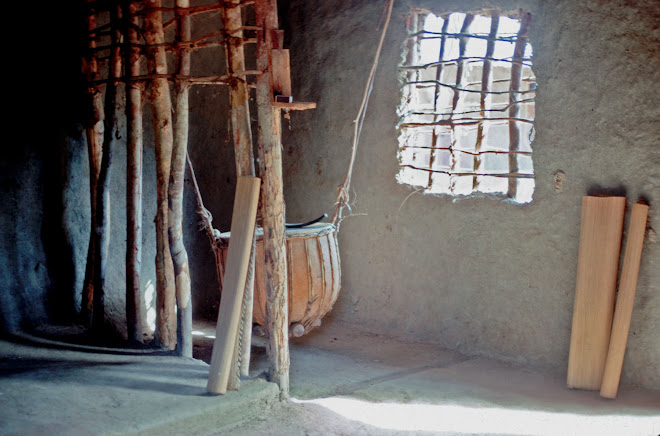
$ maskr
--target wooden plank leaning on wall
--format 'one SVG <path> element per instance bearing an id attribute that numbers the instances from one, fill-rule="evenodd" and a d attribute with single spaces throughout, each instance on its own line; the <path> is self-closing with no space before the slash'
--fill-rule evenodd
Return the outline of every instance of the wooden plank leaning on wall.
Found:
<path id="1" fill-rule="evenodd" d="M 582 203 L 577 274 L 567 378 L 567 387 L 591 390 L 599 390 L 601 386 L 610 337 L 624 217 L 626 197 L 606 197 L 584 196 Z"/>
<path id="2" fill-rule="evenodd" d="M 629 228 L 616 305 L 612 326 L 612 330 L 600 393 L 602 397 L 613 399 L 617 396 L 633 308 L 640 265 L 649 207 L 648 205 L 639 203 L 632 206 Z"/>

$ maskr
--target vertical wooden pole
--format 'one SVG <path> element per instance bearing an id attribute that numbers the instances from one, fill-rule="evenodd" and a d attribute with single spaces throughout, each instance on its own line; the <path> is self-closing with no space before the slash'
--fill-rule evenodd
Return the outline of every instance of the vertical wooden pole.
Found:
<path id="1" fill-rule="evenodd" d="M 521 18 L 520 28 L 517 37 L 512 60 L 510 90 L 509 102 L 511 106 L 509 110 L 509 116 L 511 119 L 509 122 L 509 151 L 514 152 L 519 150 L 520 140 L 520 132 L 515 118 L 519 117 L 520 105 L 515 103 L 521 96 L 519 92 L 522 78 L 522 61 L 528 38 L 528 28 L 531 21 L 531 13 L 524 13 Z M 508 186 L 508 198 L 515 199 L 517 192 L 517 177 L 509 177 Z M 509 173 L 514 174 L 518 172 L 518 153 L 511 153 L 509 156 Z"/>
<path id="2" fill-rule="evenodd" d="M 629 228 L 617 299 L 612 326 L 612 330 L 600 393 L 602 397 L 613 399 L 617 396 L 631 320 L 645 234 L 649 207 L 648 205 L 638 203 L 632 206 Z"/>
<path id="3" fill-rule="evenodd" d="M 235 153 L 237 176 L 255 176 L 255 171 L 249 104 L 249 90 L 248 85 L 244 77 L 232 77 L 229 87 L 231 127 Z M 237 346 L 235 363 L 239 368 L 239 374 L 233 374 L 229 381 L 229 389 L 238 388 L 238 375 L 249 375 L 249 366 L 251 350 L 251 344 L 254 284 L 254 276 L 256 245 L 255 238 L 252 248 L 243 301 L 243 308 L 241 320 L 240 337 L 236 342 Z M 222 13 L 223 27 L 227 35 L 225 47 L 227 75 L 231 76 L 236 72 L 245 71 L 245 60 L 242 29 L 243 25 L 241 0 L 230 0 Z"/>
<path id="4" fill-rule="evenodd" d="M 491 59 L 493 56 L 499 23 L 499 16 L 495 12 L 491 17 L 491 25 L 485 58 L 483 62 L 480 101 L 480 119 L 486 119 L 486 110 L 489 105 L 490 98 L 489 93 L 492 80 L 492 63 Z M 476 142 L 475 146 L 474 167 L 474 172 L 477 173 L 481 170 L 482 162 L 482 156 L 479 154 L 482 148 L 483 143 L 486 136 L 485 131 L 485 122 L 481 121 L 478 125 Z M 478 176 L 474 176 L 473 181 L 473 191 L 477 191 L 479 187 Z"/>
<path id="5" fill-rule="evenodd" d="M 94 269 L 94 284 L 93 307 L 92 328 L 97 332 L 102 332 L 105 324 L 104 307 L 106 269 L 110 238 L 110 201 L 109 184 L 112 165 L 114 138 L 117 125 L 116 113 L 117 87 L 116 79 L 121 76 L 121 30 L 119 24 L 119 20 L 121 16 L 121 11 L 118 6 L 110 8 L 110 18 L 113 23 L 110 56 L 110 63 L 105 93 L 105 113 L 103 147 L 101 163 L 96 189 L 96 211 Z"/>
<path id="6" fill-rule="evenodd" d="M 444 64 L 441 63 L 444 59 L 446 46 L 446 33 L 448 33 L 449 21 L 448 17 L 445 17 L 443 22 L 442 31 L 441 29 L 442 35 L 440 39 L 440 45 L 438 59 L 439 63 L 436 68 L 436 79 L 437 83 L 435 87 L 433 109 L 434 113 L 438 113 L 438 105 L 440 98 L 441 85 L 442 81 L 442 77 L 444 70 Z M 433 169 L 436 157 L 435 148 L 438 142 L 438 133 L 439 127 L 433 128 L 432 139 L 432 148 L 430 151 L 429 168 Z M 434 173 L 431 170 L 428 175 L 427 189 L 431 189 L 433 185 L 433 177 Z M 434 115 L 434 120 L 438 121 L 443 118 L 442 116 Z M 412 65 L 415 58 L 411 57 L 407 65 Z M 418 49 L 418 45 L 414 45 L 415 49 Z M 414 56 L 415 52 L 410 54 Z"/>
<path id="7" fill-rule="evenodd" d="M 232 76 L 235 72 L 245 71 L 245 61 L 243 35 L 242 29 L 243 25 L 241 9 L 241 0 L 230 0 L 223 12 L 223 26 L 227 35 L 225 47 L 227 74 L 232 77 L 229 81 L 231 126 L 234 145 L 237 176 L 254 176 L 255 170 L 249 106 L 249 89 L 245 77 Z"/>
<path id="8" fill-rule="evenodd" d="M 459 89 L 454 89 L 454 93 L 452 101 L 452 114 L 450 118 L 453 118 L 453 113 L 457 110 L 459 101 L 461 96 L 461 91 L 458 90 L 466 88 L 465 84 L 469 81 L 466 73 L 467 59 L 465 59 L 465 55 L 467 47 L 467 43 L 469 38 L 465 36 L 461 36 L 459 39 L 459 53 L 457 65 L 456 82 L 456 87 Z M 466 14 L 460 33 L 463 35 L 467 34 L 470 26 L 474 19 L 474 15 Z M 450 155 L 450 159 L 451 171 L 455 171 L 458 163 L 453 146 Z M 452 175 L 450 178 L 450 190 L 453 194 L 455 188 L 457 177 Z"/>
<path id="9" fill-rule="evenodd" d="M 192 306 L 190 276 L 187 253 L 183 241 L 182 229 L 183 213 L 183 200 L 184 180 L 188 142 L 189 94 L 190 85 L 178 79 L 175 83 L 175 110 L 174 139 L 169 188 L 169 206 L 168 229 L 170 248 L 173 262 L 175 277 L 177 312 L 177 354 L 186 357 L 192 357 Z M 178 22 L 177 43 L 184 44 L 191 39 L 191 28 L 190 17 L 187 12 L 181 10 L 189 7 L 189 0 L 176 0 L 176 11 Z M 190 75 L 190 49 L 184 45 L 179 45 L 177 49 L 177 74 L 184 77 Z"/>
<path id="10" fill-rule="evenodd" d="M 100 85 L 91 83 L 98 81 L 100 77 L 97 56 L 95 50 L 97 46 L 97 34 L 89 34 L 88 47 L 89 51 L 83 61 L 83 72 L 90 83 L 88 87 L 87 92 L 90 114 L 86 124 L 86 132 L 88 151 L 90 187 L 90 205 L 91 213 L 89 242 L 85 275 L 81 303 L 81 320 L 87 327 L 91 326 L 93 307 L 95 250 L 96 202 L 96 192 L 102 157 L 102 148 L 104 132 L 104 121 L 103 94 Z M 88 5 L 87 26 L 89 32 L 93 31 L 97 26 L 96 0 L 87 0 Z"/>
<path id="11" fill-rule="evenodd" d="M 256 78 L 256 93 L 258 113 L 258 152 L 260 176 L 263 180 L 261 194 L 262 203 L 261 212 L 263 221 L 265 262 L 264 270 L 267 301 L 266 308 L 266 322 L 267 350 L 270 366 L 270 380 L 280 385 L 280 399 L 287 399 L 289 392 L 288 299 L 285 236 L 285 206 L 283 195 L 281 138 L 281 111 L 272 106 L 273 99 L 269 66 L 270 51 L 273 47 L 278 21 L 276 0 L 256 0 L 255 5 L 256 22 L 262 29 L 257 32 L 257 69 L 263 73 Z"/>
<path id="12" fill-rule="evenodd" d="M 172 107 L 169 86 L 166 78 L 154 78 L 150 84 L 150 97 L 154 126 L 157 182 L 156 249 L 156 286 L 157 291 L 156 302 L 157 309 L 155 341 L 168 349 L 174 349 L 176 344 L 175 288 L 173 264 L 169 248 L 168 225 L 168 185 L 170 173 L 173 142 L 172 117 Z M 144 35 L 148 47 L 148 66 L 150 74 L 167 74 L 167 60 L 164 45 L 164 35 L 161 9 L 161 0 L 147 0 Z"/>
<path id="13" fill-rule="evenodd" d="M 142 313 L 141 282 L 140 278 L 142 253 L 142 158 L 143 150 L 142 99 L 142 86 L 136 82 L 128 80 L 126 84 L 127 151 L 127 234 L 126 257 L 126 310 L 128 341 L 133 342 L 142 342 Z M 125 18 L 124 35 L 126 43 L 124 52 L 125 66 L 125 76 L 129 78 L 140 75 L 140 53 L 138 48 L 131 45 L 140 43 L 140 37 L 138 33 L 139 19 L 137 14 L 138 10 L 138 2 L 130 0 L 123 0 L 122 5 Z"/>

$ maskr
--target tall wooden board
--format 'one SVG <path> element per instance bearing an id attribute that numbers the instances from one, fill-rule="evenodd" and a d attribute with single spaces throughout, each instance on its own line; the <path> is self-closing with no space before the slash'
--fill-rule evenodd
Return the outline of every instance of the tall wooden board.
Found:
<path id="1" fill-rule="evenodd" d="M 642 204 L 635 204 L 632 208 L 622 269 L 609 347 L 600 393 L 602 397 L 614 399 L 617 395 L 629 330 L 640 264 L 649 206 Z"/>
<path id="2" fill-rule="evenodd" d="M 244 292 L 253 240 L 260 187 L 260 178 L 243 176 L 238 178 L 231 227 L 231 238 L 229 243 L 222 295 L 217 323 L 216 336 L 214 344 L 207 388 L 208 393 L 222 394 L 226 392 L 240 322 L 241 304 Z"/>
<path id="3" fill-rule="evenodd" d="M 612 321 L 624 215 L 626 201 L 625 197 L 604 197 L 584 196 L 582 203 L 582 212 L 579 245 L 577 277 L 568 367 L 567 387 L 595 390 L 600 389 L 608 350 Z"/>
<path id="4" fill-rule="evenodd" d="M 272 49 L 270 53 L 271 54 L 270 61 L 270 66 L 271 70 L 273 91 L 275 95 L 291 96 L 292 94 L 291 76 L 290 67 L 290 54 L 288 49 Z"/>

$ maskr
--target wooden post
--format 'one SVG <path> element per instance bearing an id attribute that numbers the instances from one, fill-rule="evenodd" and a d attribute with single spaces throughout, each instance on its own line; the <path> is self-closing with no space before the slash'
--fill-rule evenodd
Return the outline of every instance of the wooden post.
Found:
<path id="1" fill-rule="evenodd" d="M 231 236 L 229 244 L 223 293 L 220 306 L 207 388 L 208 393 L 221 394 L 226 392 L 230 372 L 235 352 L 235 344 L 240 324 L 241 307 L 249 263 L 250 254 L 254 233 L 258 203 L 260 179 L 255 177 L 238 177 L 231 227 Z"/>
<path id="2" fill-rule="evenodd" d="M 168 225 L 168 185 L 170 173 L 173 142 L 172 117 L 172 107 L 169 86 L 166 78 L 153 78 L 150 84 L 150 97 L 154 126 L 157 182 L 156 249 L 156 286 L 157 292 L 156 301 L 157 309 L 155 341 L 168 349 L 174 349 L 176 344 L 175 288 L 173 264 L 169 248 Z M 167 75 L 167 60 L 164 45 L 164 37 L 161 7 L 161 0 L 147 0 L 144 35 L 148 47 L 148 65 L 150 74 Z"/>
<path id="3" fill-rule="evenodd" d="M 631 213 L 625 252 L 615 311 L 606 363 L 600 393 L 602 397 L 613 399 L 617 396 L 633 308 L 644 239 L 648 215 L 649 205 L 639 204 L 633 205 Z"/>
<path id="4" fill-rule="evenodd" d="M 100 77 L 96 48 L 97 44 L 97 33 L 90 33 L 88 43 L 88 52 L 83 61 L 82 69 L 88 82 L 87 96 L 89 101 L 89 110 L 90 116 L 86 124 L 86 134 L 88 150 L 90 189 L 90 205 L 91 213 L 89 242 L 85 275 L 81 303 L 81 320 L 87 327 L 91 326 L 93 309 L 95 249 L 96 203 L 96 193 L 102 157 L 103 131 L 104 121 L 103 94 L 100 85 L 96 84 Z M 87 26 L 89 32 L 95 31 L 97 25 L 96 0 L 87 0 L 88 5 Z"/>
<path id="5" fill-rule="evenodd" d="M 225 46 L 226 60 L 226 74 L 231 78 L 229 82 L 230 108 L 231 127 L 234 146 L 237 176 L 255 176 L 255 170 L 249 104 L 249 89 L 245 77 L 232 76 L 237 72 L 245 71 L 245 57 L 244 52 L 242 11 L 241 0 L 230 0 L 222 13 L 223 27 L 227 35 Z M 247 279 L 245 287 L 241 325 L 234 362 L 240 371 L 232 376 L 229 381 L 229 389 L 238 389 L 238 375 L 249 375 L 249 366 L 251 350 L 252 320 L 253 308 L 255 255 L 256 251 L 256 240 L 253 240 Z"/>
<path id="6" fill-rule="evenodd" d="M 127 151 L 127 234 L 126 257 L 126 312 L 128 341 L 142 343 L 142 313 L 141 282 L 140 278 L 142 253 L 142 156 L 143 152 L 142 97 L 142 86 L 136 82 L 128 80 L 126 84 Z M 138 2 L 130 0 L 123 0 L 122 5 L 125 18 L 124 37 L 127 42 L 124 53 L 126 78 L 140 76 L 140 53 L 138 48 L 130 45 L 139 43 L 140 37 L 138 33 L 139 20 L 138 13 Z"/>
<path id="7" fill-rule="evenodd" d="M 115 79 L 121 76 L 121 31 L 118 23 L 121 13 L 119 7 L 110 7 L 110 18 L 113 25 L 110 55 L 110 64 L 105 93 L 105 112 L 103 146 L 101 164 L 96 189 L 96 212 L 94 268 L 94 284 L 93 307 L 92 328 L 98 333 L 103 332 L 105 321 L 104 306 L 106 269 L 110 237 L 110 201 L 109 184 L 112 165 L 114 137 L 117 124 L 116 113 L 117 87 Z"/>
<path id="8" fill-rule="evenodd" d="M 184 180 L 188 141 L 189 95 L 190 84 L 181 80 L 176 80 L 175 87 L 174 136 L 168 196 L 169 206 L 168 226 L 169 245 L 173 263 L 175 278 L 177 313 L 177 354 L 186 357 L 192 357 L 192 306 L 190 277 L 187 252 L 184 245 L 182 232 Z M 178 44 L 187 43 L 191 37 L 191 29 L 190 16 L 180 8 L 189 8 L 189 0 L 176 0 L 176 7 L 175 11 L 178 21 L 177 34 L 176 39 Z M 184 46 L 177 46 L 177 74 L 183 76 L 190 76 L 190 49 Z"/>
<path id="9" fill-rule="evenodd" d="M 286 399 L 289 394 L 288 294 L 287 281 L 285 233 L 285 205 L 283 197 L 281 138 L 281 110 L 273 107 L 273 95 L 271 86 L 270 61 L 270 51 L 276 42 L 278 22 L 276 0 L 255 0 L 255 14 L 257 25 L 262 28 L 257 33 L 257 69 L 262 72 L 256 79 L 256 94 L 258 113 L 258 147 L 259 171 L 263 181 L 261 193 L 262 204 L 261 211 L 263 221 L 265 262 L 264 266 L 265 286 L 267 299 L 266 310 L 266 322 L 267 350 L 270 366 L 269 379 L 279 385 L 281 399 Z"/>

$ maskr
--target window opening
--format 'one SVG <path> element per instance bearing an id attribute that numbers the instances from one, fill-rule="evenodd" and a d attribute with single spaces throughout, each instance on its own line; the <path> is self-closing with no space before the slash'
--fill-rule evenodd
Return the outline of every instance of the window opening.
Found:
<path id="1" fill-rule="evenodd" d="M 400 168 L 397 178 L 398 182 L 420 187 L 424 192 L 457 196 L 478 193 L 494 195 L 520 203 L 530 203 L 534 189 L 534 180 L 531 145 L 534 135 L 534 102 L 536 83 L 531 61 L 532 47 L 528 40 L 528 31 L 532 14 L 524 13 L 517 19 L 496 14 L 484 15 L 457 13 L 440 16 L 417 10 L 408 18 L 407 62 L 400 67 L 403 77 L 399 130 L 399 154 Z"/>

